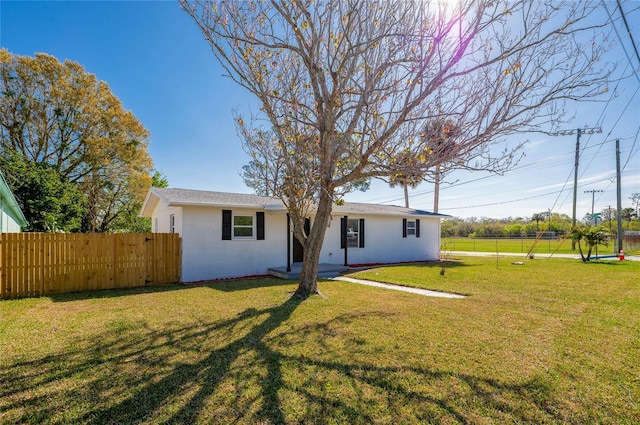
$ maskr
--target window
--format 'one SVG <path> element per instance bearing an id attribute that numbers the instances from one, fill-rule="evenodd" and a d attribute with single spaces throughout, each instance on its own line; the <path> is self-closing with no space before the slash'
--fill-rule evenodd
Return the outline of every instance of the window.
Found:
<path id="1" fill-rule="evenodd" d="M 173 214 L 170 215 L 169 232 L 171 233 L 175 233 L 175 215 Z"/>
<path id="2" fill-rule="evenodd" d="M 250 215 L 233 215 L 233 238 L 252 238 L 254 235 L 254 217 Z"/>
<path id="3" fill-rule="evenodd" d="M 410 236 L 414 236 L 419 239 L 420 235 L 420 219 L 410 220 L 406 219 L 402 219 L 403 224 L 402 229 L 403 235 L 402 233 L 403 238 Z"/>
<path id="4" fill-rule="evenodd" d="M 415 236 L 416 232 L 416 223 L 417 222 L 408 220 L 407 223 L 407 235 L 410 236 Z"/>
<path id="5" fill-rule="evenodd" d="M 359 247 L 359 242 L 360 228 L 358 219 L 353 219 L 349 218 L 347 221 L 347 246 L 350 248 L 355 248 Z"/>
<path id="6" fill-rule="evenodd" d="M 248 239 L 265 240 L 265 217 L 264 212 L 259 211 L 252 215 L 233 214 L 231 210 L 222 210 L 222 240 L 243 239 Z"/>
<path id="7" fill-rule="evenodd" d="M 341 218 L 341 249 L 350 248 L 365 248 L 365 219 L 351 219 L 346 216 Z"/>

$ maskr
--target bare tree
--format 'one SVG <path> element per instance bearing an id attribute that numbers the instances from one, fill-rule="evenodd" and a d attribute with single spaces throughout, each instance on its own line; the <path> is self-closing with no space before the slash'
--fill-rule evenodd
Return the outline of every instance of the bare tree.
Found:
<path id="1" fill-rule="evenodd" d="M 497 156 L 491 156 L 491 145 L 514 133 L 554 129 L 564 119 L 563 102 L 569 99 L 595 98 L 605 90 L 609 70 L 598 63 L 607 46 L 604 24 L 593 11 L 598 5 L 584 2 L 554 2 L 461 0 L 453 6 L 444 2 L 395 0 L 385 1 L 323 1 L 313 0 L 225 2 L 184 1 L 181 6 L 193 17 L 229 77 L 257 97 L 261 108 L 257 118 L 267 121 L 277 136 L 276 148 L 284 170 L 277 191 L 290 213 L 295 235 L 304 245 L 303 265 L 297 295 L 304 297 L 317 292 L 317 272 L 319 256 L 334 202 L 364 179 L 425 171 L 442 159 L 434 158 L 426 140 L 419 137 L 421 127 L 430 120 L 445 118 L 456 122 L 464 137 L 454 153 L 461 158 L 475 157 L 477 161 L 507 161 L 515 154 L 509 145 Z M 253 134 L 252 123 L 236 117 L 241 134 Z M 314 216 L 309 234 L 304 233 L 304 218 Z M 416 160 L 398 161 L 408 155 Z"/>
<path id="2" fill-rule="evenodd" d="M 243 166 L 243 177 L 245 184 L 253 189 L 258 195 L 265 196 L 276 196 L 278 192 L 278 187 L 282 185 L 282 178 L 284 165 L 278 150 L 278 141 L 273 132 L 260 130 L 249 132 L 245 128 L 241 128 L 245 149 L 252 158 L 249 164 Z"/>

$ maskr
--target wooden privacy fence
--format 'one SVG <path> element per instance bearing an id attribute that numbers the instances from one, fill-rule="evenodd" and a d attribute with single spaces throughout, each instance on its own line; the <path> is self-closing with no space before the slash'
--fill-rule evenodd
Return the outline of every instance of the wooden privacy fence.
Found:
<path id="1" fill-rule="evenodd" d="M 0 235 L 0 299 L 20 297 L 37 296 L 68 292 L 134 287 L 152 284 L 162 284 L 179 282 L 181 278 L 181 242 L 178 234 L 154 234 L 150 233 L 132 234 L 59 234 L 37 233 L 6 233 Z"/>

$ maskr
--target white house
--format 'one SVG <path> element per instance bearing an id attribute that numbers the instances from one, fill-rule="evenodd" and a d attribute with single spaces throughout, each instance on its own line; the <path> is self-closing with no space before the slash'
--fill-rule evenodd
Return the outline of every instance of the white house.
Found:
<path id="1" fill-rule="evenodd" d="M 182 240 L 182 280 L 186 282 L 267 274 L 269 269 L 275 267 L 286 267 L 302 261 L 302 247 L 292 234 L 286 209 L 280 199 L 254 195 L 167 188 L 151 188 L 142 207 L 141 216 L 152 218 L 152 231 L 156 233 L 180 233 Z M 394 206 L 357 203 L 346 203 L 340 206 L 334 205 L 320 257 L 320 263 L 345 265 L 389 263 L 440 259 L 440 219 L 447 216 L 419 210 Z"/>
<path id="2" fill-rule="evenodd" d="M 27 226 L 28 224 L 25 217 L 12 192 L 6 182 L 1 172 L 0 175 L 0 233 L 14 233 L 21 232 L 22 228 Z"/>

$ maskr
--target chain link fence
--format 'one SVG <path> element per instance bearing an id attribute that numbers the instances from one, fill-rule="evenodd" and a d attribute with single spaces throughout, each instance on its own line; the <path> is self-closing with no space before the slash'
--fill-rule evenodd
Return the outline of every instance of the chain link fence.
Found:
<path id="1" fill-rule="evenodd" d="M 458 251 L 493 252 L 528 253 L 578 253 L 578 247 L 573 252 L 570 238 L 560 235 L 540 235 L 539 237 L 527 236 L 519 237 L 500 235 L 484 235 L 472 237 L 441 237 L 441 250 Z M 623 249 L 627 252 L 640 250 L 640 232 L 637 234 L 625 234 L 623 238 Z M 613 237 L 606 246 L 602 245 L 598 246 L 598 250 L 599 254 L 613 254 L 617 253 L 617 246 L 615 237 Z"/>

